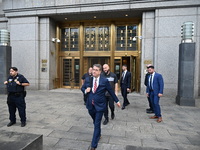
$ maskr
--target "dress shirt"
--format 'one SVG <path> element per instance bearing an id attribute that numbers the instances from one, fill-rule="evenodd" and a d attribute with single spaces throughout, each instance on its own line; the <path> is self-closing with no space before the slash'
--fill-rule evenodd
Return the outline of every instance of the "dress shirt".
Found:
<path id="1" fill-rule="evenodd" d="M 153 81 L 155 73 L 154 71 L 153 74 L 150 74 L 149 79 L 149 87 L 150 85 L 150 79 L 152 75 L 152 82 L 151 85 L 153 90 Z"/>
<path id="2" fill-rule="evenodd" d="M 97 78 L 93 77 L 93 85 L 92 90 L 94 94 L 94 85 L 96 79 L 97 88 L 96 86 L 96 90 L 97 89 L 99 85 L 99 79 L 100 77 Z"/>

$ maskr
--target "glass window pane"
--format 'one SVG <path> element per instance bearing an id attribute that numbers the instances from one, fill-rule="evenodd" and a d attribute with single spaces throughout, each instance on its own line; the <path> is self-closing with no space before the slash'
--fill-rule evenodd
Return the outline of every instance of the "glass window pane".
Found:
<path id="1" fill-rule="evenodd" d="M 133 38 L 136 36 L 137 26 L 127 26 L 127 50 L 130 51 L 135 51 L 136 49 L 136 41 L 133 41 Z"/>
<path id="2" fill-rule="evenodd" d="M 72 65 L 71 59 L 63 59 L 63 86 L 70 86 L 70 79 L 72 78 L 71 74 L 72 76 L 72 71 L 71 73 L 72 67 L 71 69 Z"/>
<path id="3" fill-rule="evenodd" d="M 75 65 L 74 63 L 74 72 L 75 70 L 74 75 L 74 86 L 79 86 L 79 78 L 80 70 L 79 59 L 75 59 L 75 63 L 74 61 Z"/>
<path id="4" fill-rule="evenodd" d="M 86 28 L 85 29 L 85 44 L 84 48 L 85 46 L 85 51 L 95 51 L 95 45 L 96 47 L 95 41 L 96 43 L 96 38 L 95 27 L 88 27 Z"/>
<path id="5" fill-rule="evenodd" d="M 69 29 L 67 28 L 63 28 L 65 29 L 61 29 L 61 51 L 69 51 Z"/>
<path id="6" fill-rule="evenodd" d="M 110 50 L 109 35 L 109 27 L 99 27 L 98 30 L 98 39 L 99 37 L 98 42 L 98 50 L 101 51 L 109 51 Z"/>
<path id="7" fill-rule="evenodd" d="M 79 42 L 78 35 L 78 28 L 71 28 L 70 31 L 70 51 L 78 51 L 79 47 L 79 45 L 77 44 L 79 44 L 78 40 Z"/>
<path id="8" fill-rule="evenodd" d="M 119 51 L 125 51 L 126 41 L 126 26 L 117 26 L 116 39 L 116 50 Z"/>

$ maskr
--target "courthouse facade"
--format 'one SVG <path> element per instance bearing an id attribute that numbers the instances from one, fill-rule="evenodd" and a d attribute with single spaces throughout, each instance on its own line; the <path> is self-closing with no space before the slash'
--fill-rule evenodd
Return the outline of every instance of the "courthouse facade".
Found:
<path id="1" fill-rule="evenodd" d="M 127 65 L 132 74 L 132 90 L 145 94 L 144 80 L 146 68 L 146 64 L 152 63 L 155 67 L 155 70 L 163 75 L 165 86 L 165 95 L 175 97 L 177 94 L 179 45 L 181 42 L 181 25 L 185 22 L 190 21 L 194 23 L 194 42 L 196 43 L 195 66 L 195 78 L 194 93 L 197 98 L 200 94 L 200 4 L 200 0 L 102 0 L 0 0 L 0 29 L 7 29 L 10 33 L 10 44 L 12 48 L 12 65 L 18 67 L 20 72 L 28 78 L 31 84 L 30 88 L 45 90 L 56 88 L 79 88 L 81 85 L 81 77 L 88 69 L 93 64 L 98 63 L 102 64 L 107 63 L 111 66 L 111 71 L 115 72 L 120 79 L 121 73 L 121 68 L 123 64 Z"/>

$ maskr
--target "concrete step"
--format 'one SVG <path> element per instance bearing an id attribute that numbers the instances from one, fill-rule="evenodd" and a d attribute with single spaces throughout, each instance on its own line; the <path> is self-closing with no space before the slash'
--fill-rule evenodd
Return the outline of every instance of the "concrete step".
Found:
<path id="1" fill-rule="evenodd" d="M 43 135 L 30 134 L 24 133 L 10 132 L 2 130 L 2 132 L 0 129 L 0 150 L 42 150 L 43 148 Z"/>

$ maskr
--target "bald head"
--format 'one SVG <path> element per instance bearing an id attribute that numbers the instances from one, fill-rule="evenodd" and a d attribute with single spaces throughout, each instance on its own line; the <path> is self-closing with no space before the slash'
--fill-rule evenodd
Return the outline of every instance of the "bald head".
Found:
<path id="1" fill-rule="evenodd" d="M 147 64 L 146 67 L 148 68 L 150 66 L 154 66 L 151 64 Z"/>
<path id="2" fill-rule="evenodd" d="M 106 74 L 110 72 L 110 69 L 108 64 L 104 64 L 103 66 L 103 70 Z"/>

